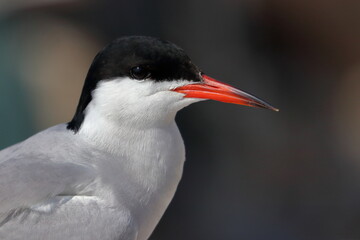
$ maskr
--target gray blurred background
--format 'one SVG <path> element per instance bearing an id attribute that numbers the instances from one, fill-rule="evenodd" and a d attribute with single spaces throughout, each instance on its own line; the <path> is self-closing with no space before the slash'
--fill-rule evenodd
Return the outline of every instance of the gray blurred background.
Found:
<path id="1" fill-rule="evenodd" d="M 196 104 L 181 111 L 177 118 L 187 149 L 187 159 L 184 175 L 175 197 L 150 240 L 237 239 L 255 240 L 284 239 L 328 239 L 350 240 L 360 239 L 360 4 L 357 0 L 221 0 L 154 0 L 105 0 L 101 1 L 67 0 L 0 0 L 0 148 L 6 147 L 50 126 L 70 120 L 75 110 L 85 76 L 93 57 L 106 43 L 120 36 L 137 34 L 156 36 L 173 42 L 184 48 L 196 64 L 207 74 L 258 96 L 281 109 L 280 113 L 209 101 Z"/>

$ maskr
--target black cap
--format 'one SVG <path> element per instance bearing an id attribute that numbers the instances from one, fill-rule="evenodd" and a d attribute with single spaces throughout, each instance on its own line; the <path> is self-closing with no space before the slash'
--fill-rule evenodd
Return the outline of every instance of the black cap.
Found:
<path id="1" fill-rule="evenodd" d="M 183 49 L 170 42 L 161 40 L 157 38 L 144 36 L 130 36 L 117 39 L 111 43 L 96 55 L 91 65 L 87 75 L 77 109 L 73 118 L 68 124 L 67 128 L 77 133 L 84 119 L 84 111 L 92 98 L 91 92 L 96 88 L 99 81 L 110 81 L 113 79 L 121 77 L 128 77 L 134 79 L 134 81 L 140 80 L 157 81 L 188 80 L 196 82 L 201 82 L 200 71 L 191 61 Z"/>

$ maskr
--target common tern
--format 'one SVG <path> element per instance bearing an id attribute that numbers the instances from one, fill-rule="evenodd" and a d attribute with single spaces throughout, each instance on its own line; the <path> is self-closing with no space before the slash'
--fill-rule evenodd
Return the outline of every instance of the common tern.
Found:
<path id="1" fill-rule="evenodd" d="M 150 236 L 173 197 L 182 175 L 185 153 L 184 144 L 174 119 L 177 112 L 192 103 L 208 99 L 273 110 L 277 109 L 249 94 L 214 79 L 203 73 L 190 59 L 182 49 L 172 43 L 151 37 L 137 36 L 129 36 L 115 40 L 97 54 L 92 63 L 87 75 L 75 115 L 70 122 L 54 126 L 0 152 L 0 239 L 55 240 L 66 239 L 81 240 L 145 240 Z"/>

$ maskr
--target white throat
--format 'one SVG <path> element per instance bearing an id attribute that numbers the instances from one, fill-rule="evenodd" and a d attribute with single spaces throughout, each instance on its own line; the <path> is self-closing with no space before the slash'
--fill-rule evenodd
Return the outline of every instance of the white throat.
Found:
<path id="1" fill-rule="evenodd" d="M 200 99 L 183 98 L 183 95 L 169 90 L 189 83 L 189 81 L 177 81 L 165 82 L 145 81 L 141 82 L 126 78 L 101 81 L 93 93 L 93 97 L 86 110 L 84 120 L 77 134 L 95 148 L 105 152 L 107 165 L 102 168 L 108 168 L 107 172 L 117 171 L 113 174 L 110 174 L 115 187 L 114 193 L 115 199 L 120 202 L 131 203 L 132 206 L 127 206 L 135 216 L 136 220 L 143 230 L 139 235 L 148 236 L 156 225 L 172 198 L 182 175 L 183 164 L 185 159 L 185 150 L 182 139 L 174 119 L 178 110 Z M 131 192 L 122 193 L 120 189 L 128 189 L 131 185 Z M 130 199 L 123 200 L 123 195 Z"/>
<path id="2" fill-rule="evenodd" d="M 185 80 L 157 82 L 150 80 L 138 81 L 124 77 L 110 80 L 99 81 L 97 88 L 92 92 L 92 99 L 85 111 L 85 117 L 78 134 L 90 139 L 100 146 L 105 145 L 111 151 L 118 147 L 119 141 L 123 144 L 127 141 L 133 143 L 142 139 L 137 139 L 136 132 L 141 132 L 153 129 L 167 128 L 168 126 L 173 125 L 176 113 L 181 109 L 194 102 L 200 101 L 200 99 L 184 98 L 183 94 L 171 91 L 170 90 L 183 85 L 189 84 L 190 81 Z"/>

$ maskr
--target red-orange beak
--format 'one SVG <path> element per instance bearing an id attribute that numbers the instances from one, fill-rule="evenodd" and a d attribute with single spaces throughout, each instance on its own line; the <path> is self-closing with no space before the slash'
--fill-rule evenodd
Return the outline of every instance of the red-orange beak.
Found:
<path id="1" fill-rule="evenodd" d="M 203 74 L 202 77 L 204 82 L 194 84 L 190 84 L 173 89 L 173 91 L 185 94 L 185 98 L 194 98 L 209 99 L 223 102 L 228 103 L 232 103 L 237 104 L 254 107 L 263 108 L 269 109 L 275 111 L 279 111 L 278 109 L 273 107 L 265 102 L 249 94 L 235 88 L 231 86 L 218 81 L 208 76 Z"/>

